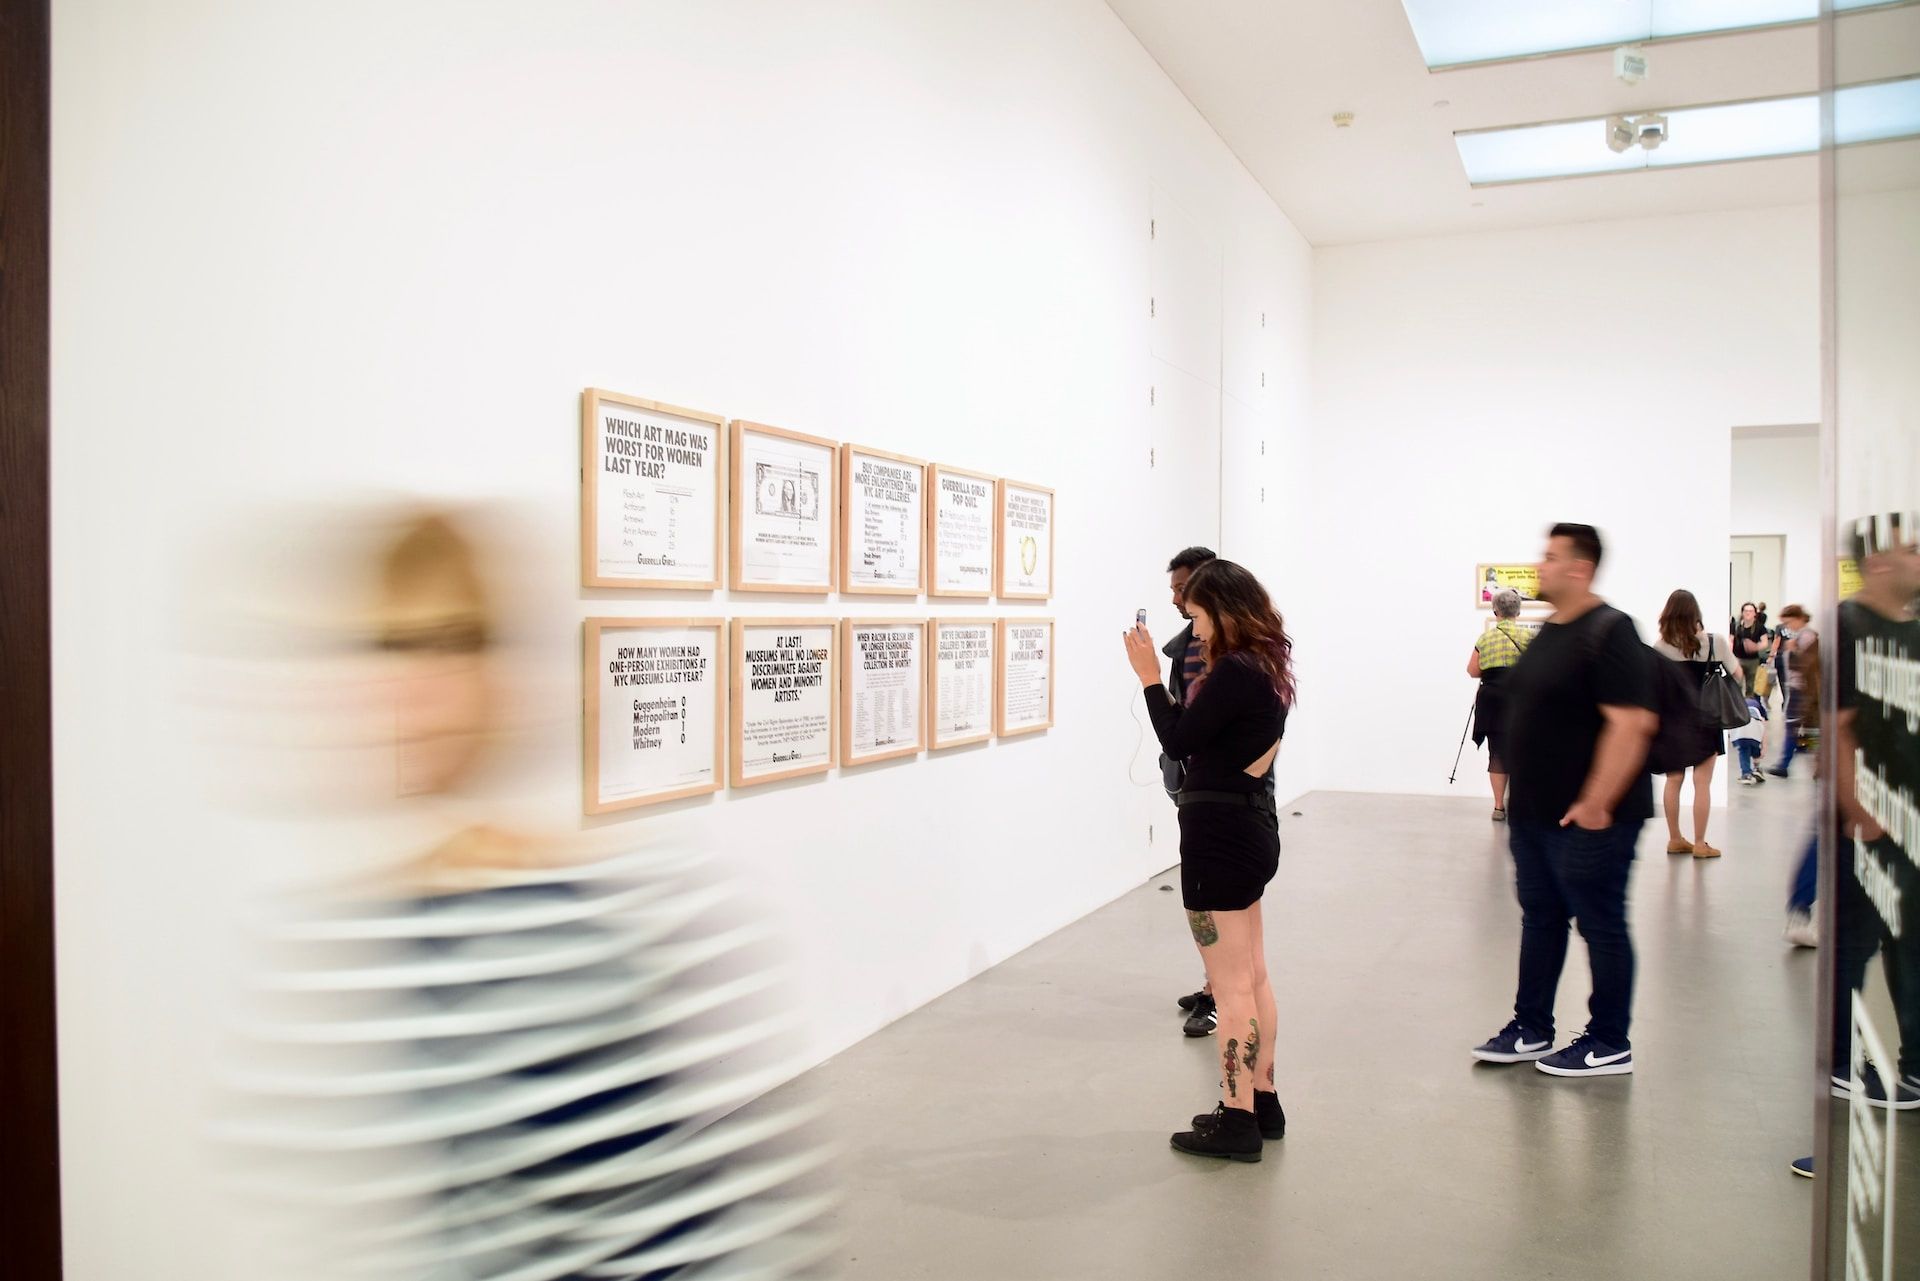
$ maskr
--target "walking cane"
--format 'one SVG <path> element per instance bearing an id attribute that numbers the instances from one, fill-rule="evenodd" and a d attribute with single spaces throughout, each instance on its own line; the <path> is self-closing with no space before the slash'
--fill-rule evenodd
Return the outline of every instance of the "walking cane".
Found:
<path id="1" fill-rule="evenodd" d="M 1464 745 L 1471 730 L 1476 708 L 1475 704 L 1470 704 L 1469 714 L 1459 747 L 1457 751 L 1452 773 L 1449 778 L 1449 785 L 1453 784 L 1457 778 L 1458 767 L 1464 751 Z"/>

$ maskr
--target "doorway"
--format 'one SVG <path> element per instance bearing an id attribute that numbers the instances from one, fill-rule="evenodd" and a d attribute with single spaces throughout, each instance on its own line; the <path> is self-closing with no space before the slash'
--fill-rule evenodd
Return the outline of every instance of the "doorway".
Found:
<path id="1" fill-rule="evenodd" d="M 1724 614 L 1731 620 L 1736 617 L 1742 604 L 1748 601 L 1763 603 L 1770 614 L 1776 613 L 1783 603 L 1783 570 L 1786 554 L 1786 535 L 1748 535 L 1731 537 L 1730 544 L 1729 590 Z M 1710 615 L 1707 621 L 1712 625 L 1714 621 Z"/>

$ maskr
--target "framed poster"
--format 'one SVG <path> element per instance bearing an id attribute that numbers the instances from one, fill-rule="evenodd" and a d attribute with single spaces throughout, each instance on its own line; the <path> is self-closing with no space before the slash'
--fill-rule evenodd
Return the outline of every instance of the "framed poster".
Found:
<path id="1" fill-rule="evenodd" d="M 773 591 L 826 594 L 834 587 L 836 506 L 836 442 L 763 424 L 735 420 L 732 425 L 731 468 L 730 585 L 735 591 Z"/>
<path id="2" fill-rule="evenodd" d="M 1494 594 L 1503 589 L 1512 588 L 1519 592 L 1523 604 L 1543 604 L 1539 596 L 1539 579 L 1537 565 L 1530 564 L 1481 564 L 1476 567 L 1476 598 L 1480 608 L 1491 609 Z"/>
<path id="3" fill-rule="evenodd" d="M 730 739 L 731 785 L 740 787 L 827 772 L 832 765 L 836 706 L 835 658 L 839 624 L 832 618 L 735 619 L 733 623 Z"/>
<path id="4" fill-rule="evenodd" d="M 919 460 L 850 444 L 841 448 L 841 501 L 840 590 L 847 593 L 917 596 L 922 590 L 925 465 Z"/>
<path id="5" fill-rule="evenodd" d="M 998 486 L 997 516 L 1000 544 L 996 594 L 1003 599 L 1048 599 L 1053 591 L 1053 536 L 1055 516 L 1055 493 L 1049 488 L 1001 479 Z"/>
<path id="6" fill-rule="evenodd" d="M 925 642 L 927 623 L 917 619 L 849 619 L 843 620 L 842 649 L 840 763 L 846 767 L 917 754 L 924 746 Z"/>
<path id="7" fill-rule="evenodd" d="M 641 619 L 587 618 L 584 630 L 584 699 L 585 811 L 598 814 L 718 791 L 722 783 L 725 641 L 724 621 L 716 618 Z"/>
<path id="8" fill-rule="evenodd" d="M 931 660 L 928 664 L 929 750 L 939 750 L 987 740 L 993 735 L 995 711 L 995 663 L 998 646 L 998 627 L 994 619 L 941 618 L 930 621 Z"/>
<path id="9" fill-rule="evenodd" d="M 930 463 L 927 470 L 927 575 L 929 596 L 988 599 L 994 590 L 997 481 L 991 476 Z"/>
<path id="10" fill-rule="evenodd" d="M 719 548 L 722 531 L 724 420 L 721 416 L 587 388 L 582 395 L 582 579 L 584 586 L 710 590 L 720 586 Z"/>
<path id="11" fill-rule="evenodd" d="M 1050 729 L 1054 722 L 1054 619 L 1001 619 L 999 625 L 999 683 L 995 735 L 1005 737 Z"/>

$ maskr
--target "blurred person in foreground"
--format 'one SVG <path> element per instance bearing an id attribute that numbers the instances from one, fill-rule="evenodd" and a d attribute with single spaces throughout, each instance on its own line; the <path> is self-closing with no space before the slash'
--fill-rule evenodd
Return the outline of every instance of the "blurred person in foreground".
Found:
<path id="1" fill-rule="evenodd" d="M 1161 680 L 1156 649 L 1144 626 L 1123 634 L 1129 663 L 1141 684 L 1153 727 L 1167 756 L 1187 762 L 1184 781 L 1176 800 L 1180 825 L 1182 899 L 1218 1005 L 1222 1099 L 1213 1113 L 1194 1117 L 1191 1130 L 1171 1135 L 1172 1146 L 1183 1152 L 1244 1162 L 1260 1161 L 1263 1139 L 1281 1139 L 1286 1124 L 1275 1086 L 1276 1009 L 1265 957 L 1261 899 L 1277 868 L 1280 846 L 1277 811 L 1266 777 L 1274 766 L 1294 692 L 1291 640 L 1263 585 L 1243 566 L 1216 558 L 1197 569 L 1187 584 L 1186 603 L 1195 634 L 1205 646 L 1207 680 L 1189 705 L 1174 702 Z"/>
<path id="2" fill-rule="evenodd" d="M 1506 762 L 1506 718 L 1505 681 L 1533 639 L 1533 633 L 1517 623 L 1523 598 L 1516 589 L 1502 588 L 1494 594 L 1491 602 L 1494 621 L 1478 638 L 1467 664 L 1467 674 L 1480 682 L 1474 706 L 1474 745 L 1487 744 L 1488 772 L 1493 799 L 1492 822 L 1507 821 L 1506 798 L 1509 779 Z"/>
<path id="3" fill-rule="evenodd" d="M 1835 898 L 1830 945 L 1835 951 L 1830 1093 L 1835 1097 L 1893 1110 L 1920 1109 L 1920 943 L 1906 908 L 1919 901 L 1920 812 L 1913 801 L 1920 792 L 1920 621 L 1914 609 L 1920 594 L 1920 513 L 1909 511 L 1862 519 L 1846 534 L 1846 547 L 1860 568 L 1861 587 L 1838 607 L 1833 736 L 1835 826 L 1831 833 Z M 1865 985 L 1867 967 L 1878 952 L 1899 1032 L 1896 1065 L 1855 1056 L 1853 998 Z M 1793 1161 L 1793 1173 L 1813 1177 L 1814 1157 Z M 1803 862 L 1800 881 L 1812 881 L 1814 872 Z"/>
<path id="4" fill-rule="evenodd" d="M 1542 598 L 1555 607 L 1509 679 L 1510 841 L 1522 918 L 1518 985 L 1512 1021 L 1471 1053 L 1481 1061 L 1505 1064 L 1532 1061 L 1541 1072 L 1566 1078 L 1624 1074 L 1633 1071 L 1630 1022 L 1634 963 L 1625 897 L 1638 833 L 1653 814 L 1652 782 L 1642 767 L 1657 723 L 1652 661 L 1630 617 L 1605 603 L 1592 589 L 1604 550 L 1597 530 L 1586 524 L 1555 524 L 1539 569 Z M 1588 948 L 1592 972 L 1589 1025 L 1569 1046 L 1555 1052 L 1554 1002 L 1574 919 Z"/>
<path id="5" fill-rule="evenodd" d="M 605 849 L 490 817 L 514 726 L 502 635 L 508 621 L 476 539 L 448 513 L 410 511 L 340 517 L 282 573 L 300 585 L 296 618 L 263 607 L 250 622 L 262 652 L 234 675 L 265 677 L 261 729 L 308 758 L 304 780 L 325 785 L 329 812 L 390 807 L 408 815 L 409 853 L 280 895 L 257 920 L 258 949 L 218 1127 L 245 1195 L 272 1213 L 263 1275 L 438 1281 L 705 1275 L 807 1276 L 831 1246 L 819 1225 L 832 1202 L 818 1182 L 825 1158 L 806 1109 L 746 1106 L 792 1074 L 783 1045 L 796 1019 L 769 995 L 777 979 L 767 940 L 725 882 L 684 850 Z"/>

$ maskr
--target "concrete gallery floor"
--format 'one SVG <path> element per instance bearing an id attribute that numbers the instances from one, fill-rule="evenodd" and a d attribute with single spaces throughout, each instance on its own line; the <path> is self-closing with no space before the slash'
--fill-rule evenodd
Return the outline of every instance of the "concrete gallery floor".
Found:
<path id="1" fill-rule="evenodd" d="M 1267 896 L 1268 946 L 1280 1004 L 1279 1086 L 1290 1129 L 1257 1166 L 1192 1159 L 1169 1150 L 1167 1135 L 1218 1099 L 1212 1039 L 1184 1039 L 1174 997 L 1198 985 L 1199 969 L 1169 876 L 1161 876 L 840 1055 L 794 1087 L 830 1099 L 846 1151 L 843 1272 L 852 1279 L 1170 1278 L 1192 1274 L 1257 1278 L 1796 1278 L 1806 1276 L 1814 1184 L 1789 1174 L 1788 1161 L 1812 1149 L 1814 954 L 1781 940 L 1785 885 L 1808 824 L 1814 784 L 1804 778 L 1737 792 L 1712 833 L 1725 858 L 1667 857 L 1659 820 L 1646 827 L 1630 894 L 1639 961 L 1633 1076 L 1581 1081 L 1474 1063 L 1467 1048 L 1498 1030 L 1510 1014 L 1518 928 L 1508 855 L 1475 780 L 1454 799 L 1316 793 L 1283 808 L 1281 869 Z M 1586 956 L 1576 941 L 1559 998 L 1561 1044 L 1586 1024 Z"/>

